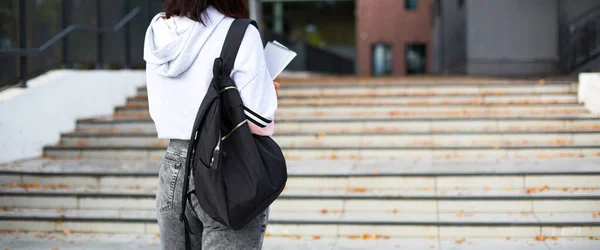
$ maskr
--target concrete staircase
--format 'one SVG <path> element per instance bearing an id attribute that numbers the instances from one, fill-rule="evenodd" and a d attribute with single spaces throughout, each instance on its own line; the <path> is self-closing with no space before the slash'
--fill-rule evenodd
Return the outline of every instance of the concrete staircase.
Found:
<path id="1" fill-rule="evenodd" d="M 265 247 L 271 249 L 319 249 L 364 249 L 378 245 L 377 249 L 395 248 L 397 244 L 420 246 L 424 249 L 459 249 L 494 242 L 495 246 L 526 246 L 534 243 L 546 249 L 573 244 L 595 250 L 600 247 L 600 117 L 590 115 L 576 100 L 577 84 L 564 82 L 471 82 L 467 83 L 368 81 L 353 83 L 286 83 L 281 90 L 275 137 L 284 150 L 289 163 L 290 178 L 281 198 L 273 204 Z M 156 139 L 156 131 L 148 115 L 146 90 L 141 87 L 137 96 L 130 98 L 110 116 L 79 120 L 75 131 L 63 134 L 59 145 L 45 147 L 44 158 L 12 163 L 0 166 L 0 229 L 48 232 L 61 231 L 83 233 L 158 234 L 154 197 L 157 180 L 156 175 L 167 141 Z"/>

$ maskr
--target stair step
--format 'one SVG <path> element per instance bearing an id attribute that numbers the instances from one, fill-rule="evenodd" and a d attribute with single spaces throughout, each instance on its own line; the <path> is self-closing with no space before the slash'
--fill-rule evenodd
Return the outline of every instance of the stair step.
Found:
<path id="1" fill-rule="evenodd" d="M 372 235 L 365 232 L 362 239 L 357 235 L 353 237 L 323 237 L 317 233 L 310 236 L 300 237 L 292 235 L 278 237 L 269 235 L 265 237 L 262 250 L 334 250 L 367 249 L 389 250 L 396 249 L 428 250 L 435 249 L 446 250 L 487 249 L 494 250 L 499 249 L 528 250 L 549 249 L 567 249 L 590 250 L 600 249 L 600 241 L 593 237 L 590 241 L 589 237 L 573 238 L 568 235 L 547 235 L 548 239 L 538 241 L 534 238 L 507 238 L 499 235 L 492 238 L 467 238 L 463 236 L 440 239 L 435 237 L 411 238 L 384 238 L 380 235 Z M 10 249 L 27 250 L 33 250 L 46 249 L 51 246 L 61 249 L 81 249 L 96 250 L 117 249 L 140 250 L 160 250 L 160 238 L 154 234 L 94 234 L 75 232 L 66 235 L 61 231 L 53 233 L 35 233 L 13 232 L 4 235 L 0 240 L 0 244 Z"/>
<path id="2" fill-rule="evenodd" d="M 535 237 L 542 232 L 550 233 L 553 229 L 558 231 L 562 226 L 577 229 L 577 237 L 600 236 L 600 221 L 594 220 L 590 213 L 458 213 L 423 214 L 415 213 L 381 214 L 363 214 L 349 213 L 339 214 L 276 212 L 270 214 L 267 234 L 274 236 L 285 236 L 289 235 L 312 236 L 316 232 L 325 237 L 345 237 L 367 233 L 391 237 L 425 237 L 436 235 L 441 238 L 450 237 L 496 237 L 500 235 L 512 237 Z M 11 230 L 15 229 L 46 232 L 67 229 L 87 233 L 158 233 L 155 211 L 94 210 L 36 209 L 7 209 L 0 212 L 0 228 Z"/>
<path id="3" fill-rule="evenodd" d="M 457 146 L 449 147 L 427 146 L 401 147 L 353 147 L 349 146 L 333 147 L 282 147 L 287 160 L 352 160 L 371 159 L 375 160 L 428 159 L 476 159 L 490 157 L 494 159 L 502 159 L 507 157 L 562 158 L 598 157 L 600 152 L 600 145 L 563 145 L 559 146 Z M 159 146 L 49 146 L 44 148 L 44 157 L 59 159 L 110 159 L 133 160 L 162 159 L 167 145 Z"/>
<path id="4" fill-rule="evenodd" d="M 405 117 L 437 115 L 452 116 L 489 116 L 532 115 L 558 115 L 581 114 L 588 114 L 589 112 L 584 106 L 577 104 L 560 104 L 558 105 L 542 105 L 538 106 L 532 105 L 520 105 L 478 106 L 454 106 L 444 105 L 439 107 L 431 106 L 406 106 L 402 107 L 394 106 L 378 106 L 374 107 L 364 106 L 347 106 L 333 107 L 329 106 L 319 107 L 293 106 L 295 107 L 280 107 L 275 116 L 288 118 L 295 117 L 327 117 L 331 118 L 340 117 Z M 123 117 L 134 116 L 141 117 L 150 115 L 147 107 L 142 108 L 130 107 L 117 107 L 115 113 L 115 117 Z"/>
<path id="5" fill-rule="evenodd" d="M 342 213 L 380 213 L 393 215 L 399 213 L 455 213 L 459 211 L 470 213 L 525 213 L 529 212 L 546 213 L 577 212 L 595 214 L 600 206 L 600 192 L 599 188 L 574 191 L 550 190 L 529 193 L 525 190 L 466 191 L 446 190 L 437 192 L 422 190 L 385 190 L 352 192 L 344 190 L 292 189 L 286 189 L 281 196 L 271 207 L 271 212 L 277 213 L 281 212 Z M 42 186 L 41 188 L 22 188 L 0 187 L 0 200 L 3 208 L 36 209 L 102 209 L 144 211 L 156 211 L 155 190 L 146 188 L 108 188 L 98 189 L 86 187 L 78 188 L 51 189 Z"/>
<path id="6" fill-rule="evenodd" d="M 564 131 L 579 130 L 600 131 L 600 120 L 593 116 L 567 116 L 563 117 L 473 117 L 451 118 L 434 117 L 416 118 L 392 118 L 384 119 L 368 117 L 360 119 L 333 119 L 317 118 L 313 120 L 293 119 L 276 119 L 276 134 L 283 133 L 296 133 L 300 131 L 304 133 L 347 133 L 418 132 L 476 132 L 489 131 L 493 132 L 514 131 Z M 81 120 L 77 121 L 76 132 L 90 132 L 113 133 L 123 132 L 142 133 L 156 133 L 154 123 L 149 118 L 123 119 L 117 119 L 110 117 Z"/>
<path id="7" fill-rule="evenodd" d="M 514 158 L 501 160 L 479 159 L 469 159 L 461 161 L 451 160 L 413 160 L 409 161 L 373 160 L 319 160 L 305 161 L 287 160 L 287 168 L 290 178 L 346 178 L 355 177 L 359 178 L 384 177 L 433 177 L 442 176 L 453 177 L 502 176 L 548 176 L 565 175 L 569 176 L 582 175 L 595 175 L 600 174 L 600 158 L 529 159 Z M 0 177 L 0 183 L 15 183 L 13 175 L 25 182 L 37 182 L 27 178 L 36 178 L 41 177 L 54 178 L 84 177 L 101 178 L 105 177 L 116 178 L 125 178 L 113 183 L 128 183 L 127 178 L 148 178 L 155 179 L 161 163 L 161 159 L 132 161 L 124 160 L 56 160 L 43 158 L 0 164 L 0 176 L 6 176 L 8 182 Z"/>
<path id="8" fill-rule="evenodd" d="M 320 96 L 336 96 L 359 97 L 404 96 L 408 95 L 415 96 L 420 96 L 443 95 L 449 96 L 454 95 L 497 95 L 520 94 L 565 94 L 576 93 L 579 84 L 574 83 L 572 84 L 547 84 L 541 85 L 537 84 L 431 84 L 375 85 L 357 85 L 347 84 L 335 86 L 317 85 L 295 85 L 295 86 L 283 84 L 279 91 L 279 96 L 284 97 L 297 97 L 302 98 Z M 143 94 L 147 91 L 143 88 L 138 90 L 138 94 Z"/>
<path id="9" fill-rule="evenodd" d="M 368 134 L 362 133 L 344 134 L 340 133 L 334 134 L 323 133 L 319 134 L 278 134 L 273 137 L 282 147 L 309 146 L 347 146 L 368 148 L 369 147 L 402 146 L 475 146 L 524 145 L 534 146 L 561 145 L 591 145 L 600 144 L 600 131 L 546 132 L 529 132 L 511 132 L 501 133 L 497 132 L 479 133 L 416 133 L 412 134 L 404 133 L 380 133 Z M 96 133 L 83 132 L 79 133 L 62 134 L 60 145 L 67 146 L 84 146 L 88 145 L 99 146 L 167 146 L 168 140 L 158 139 L 156 133 Z"/>
<path id="10" fill-rule="evenodd" d="M 569 95 L 533 96 L 520 96 L 508 97 L 504 96 L 480 97 L 475 96 L 453 97 L 442 97 L 438 96 L 430 97 L 414 97 L 409 96 L 400 98 L 396 97 L 379 97 L 375 98 L 355 97 L 342 97 L 306 98 L 279 98 L 278 103 L 279 107 L 296 106 L 382 106 L 403 105 L 401 106 L 436 105 L 474 106 L 495 105 L 545 105 L 568 104 L 577 104 L 577 95 Z M 147 95 L 127 99 L 127 107 L 148 107 Z"/>

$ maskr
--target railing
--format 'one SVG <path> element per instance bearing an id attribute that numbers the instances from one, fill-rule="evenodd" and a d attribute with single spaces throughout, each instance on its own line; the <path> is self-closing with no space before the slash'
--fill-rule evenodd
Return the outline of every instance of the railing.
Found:
<path id="1" fill-rule="evenodd" d="M 19 56 L 19 67 L 18 83 L 22 87 L 27 87 L 27 80 L 49 70 L 68 63 L 68 56 L 69 46 L 66 37 L 76 31 L 96 32 L 96 67 L 101 67 L 104 63 L 103 40 L 102 33 L 117 33 L 124 28 L 124 67 L 128 69 L 131 65 L 131 39 L 129 23 L 140 13 L 142 8 L 138 6 L 129 11 L 113 26 L 102 26 L 102 15 L 101 0 L 96 0 L 96 25 L 83 25 L 73 24 L 65 28 L 59 33 L 37 48 L 27 48 L 27 5 L 26 0 L 19 0 L 19 19 L 18 23 L 19 31 L 19 48 L 13 49 L 0 49 L 0 56 Z M 58 42 L 62 42 L 62 61 L 48 65 L 32 72 L 28 71 L 29 57 L 36 56 L 46 51 Z M 62 20 L 63 26 L 66 26 L 66 15 L 67 1 L 62 1 Z M 123 0 L 124 9 L 129 10 L 129 0 Z"/>
<path id="2" fill-rule="evenodd" d="M 562 67 L 564 72 L 571 72 L 586 64 L 587 63 L 600 57 L 600 8 L 597 8 L 586 13 L 573 22 L 566 26 L 562 27 L 561 32 L 561 45 L 563 48 L 561 52 L 561 57 Z"/>

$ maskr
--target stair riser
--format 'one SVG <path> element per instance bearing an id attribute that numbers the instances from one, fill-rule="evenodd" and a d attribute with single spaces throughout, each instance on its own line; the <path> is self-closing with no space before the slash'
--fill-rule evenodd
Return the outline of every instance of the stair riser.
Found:
<path id="1" fill-rule="evenodd" d="M 403 200 L 304 200 L 279 199 L 271 205 L 270 213 L 287 212 L 300 212 L 330 214 L 357 213 L 379 213 L 393 215 L 399 213 L 434 213 L 438 211 L 444 213 L 455 213 L 459 211 L 466 213 L 564 213 L 596 213 L 600 204 L 599 200 L 522 200 L 518 201 L 508 200 L 478 201 L 465 201 Z M 61 197 L 0 196 L 0 202 L 3 207 L 14 208 L 61 209 L 69 209 L 96 210 L 100 209 L 113 210 L 156 211 L 156 200 L 147 198 L 134 199 L 130 198 L 107 198 Z"/>
<path id="2" fill-rule="evenodd" d="M 394 135 L 367 135 L 363 136 L 359 135 L 321 136 L 303 136 L 299 135 L 291 136 L 275 136 L 274 138 L 281 147 L 293 147 L 297 146 L 306 147 L 316 147 L 320 146 L 333 147 L 375 147 L 400 146 L 404 147 L 419 146 L 531 146 L 580 145 L 600 145 L 600 131 L 596 133 L 568 134 L 509 134 L 475 135 L 471 134 L 465 135 L 404 135 L 400 134 Z M 156 138 L 156 135 L 142 136 L 70 136 L 66 135 L 61 138 L 61 145 L 68 146 L 168 146 L 168 140 L 160 139 Z"/>
<path id="3" fill-rule="evenodd" d="M 462 193 L 501 190 L 509 190 L 526 194 L 525 190 L 533 187 L 536 194 L 538 188 L 547 186 L 552 190 L 560 190 L 559 194 L 568 194 L 575 188 L 581 189 L 582 195 L 586 195 L 584 189 L 600 188 L 600 175 L 576 176 L 569 175 L 547 176 L 528 175 L 522 176 L 459 176 L 407 177 L 385 176 L 363 177 L 295 177 L 293 175 L 288 178 L 283 195 L 317 195 L 304 190 L 322 190 L 350 196 L 358 195 L 395 196 L 401 195 L 408 196 L 433 196 L 437 189 L 438 195 L 449 195 L 457 192 Z M 0 175 L 0 185 L 7 187 L 19 183 L 32 185 L 39 184 L 40 188 L 29 188 L 33 192 L 51 188 L 45 185 L 54 186 L 58 191 L 63 190 L 57 185 L 65 185 L 64 188 L 87 188 L 91 189 L 104 188 L 119 188 L 137 193 L 155 194 L 159 176 L 140 176 L 136 177 L 120 176 L 90 176 L 54 175 Z M 563 192 L 562 188 L 569 189 Z"/>
<path id="4" fill-rule="evenodd" d="M 576 148 L 523 149 L 459 149 L 455 150 L 447 149 L 412 149 L 408 150 L 396 149 L 328 149 L 326 148 L 317 150 L 309 149 L 288 149 L 283 151 L 288 160 L 385 160 L 409 160 L 442 159 L 485 159 L 523 158 L 561 158 L 598 157 L 600 150 L 600 146 L 597 148 L 586 149 Z M 45 157 L 60 159 L 102 159 L 125 160 L 136 160 L 161 159 L 164 154 L 164 149 L 147 149 L 101 150 L 91 149 L 81 150 L 69 149 L 65 150 L 61 149 L 47 149 L 43 152 Z"/>
<path id="5" fill-rule="evenodd" d="M 551 106 L 509 106 L 489 107 L 485 106 L 457 107 L 453 106 L 441 107 L 429 107 L 425 106 L 413 107 L 408 106 L 404 107 L 363 107 L 365 106 L 317 107 L 312 108 L 306 107 L 282 107 L 277 110 L 276 117 L 292 118 L 301 117 L 367 117 L 371 116 L 382 117 L 428 116 L 439 116 L 443 115 L 450 116 L 502 116 L 525 115 L 537 115 L 539 116 L 585 114 L 590 113 L 583 106 L 565 105 L 553 105 Z M 129 116 L 136 117 L 150 116 L 148 110 L 144 108 L 118 108 L 114 115 L 117 117 L 125 117 Z"/>
<path id="6" fill-rule="evenodd" d="M 340 133 L 352 132 L 357 133 L 370 132 L 426 132 L 463 131 L 467 132 L 484 131 L 490 132 L 507 131 L 541 131 L 556 130 L 560 131 L 571 130 L 589 130 L 600 131 L 600 121 L 565 121 L 557 120 L 521 121 L 511 120 L 469 121 L 387 121 L 335 122 L 276 122 L 275 130 L 279 133 L 292 133 L 296 132 L 309 133 L 319 133 L 323 132 Z M 125 133 L 129 132 L 138 133 L 157 133 L 154 124 L 150 121 L 131 123 L 126 122 L 106 123 L 77 123 L 77 130 L 82 132 Z"/>
<path id="7" fill-rule="evenodd" d="M 511 97 L 503 96 L 487 96 L 483 97 L 471 96 L 443 97 L 444 96 L 422 97 L 388 97 L 368 98 L 333 98 L 327 97 L 315 100 L 314 98 L 280 98 L 277 104 L 281 107 L 287 106 L 326 105 L 338 106 L 349 105 L 489 105 L 512 104 L 523 105 L 521 104 L 534 105 L 573 104 L 577 103 L 577 95 L 545 95 L 543 96 L 515 96 Z M 135 107 L 148 107 L 148 100 L 142 97 L 129 99 L 126 106 Z"/>
<path id="8" fill-rule="evenodd" d="M 469 86 L 451 85 L 447 86 L 433 85 L 399 86 L 329 86 L 307 87 L 284 87 L 279 90 L 279 96 L 284 97 L 326 96 L 349 96 L 353 97 L 358 96 L 370 97 L 381 96 L 397 96 L 410 95 L 414 96 L 449 95 L 497 95 L 520 94 L 567 94 L 576 93 L 578 84 L 545 85 L 534 85 L 528 84 L 526 85 L 491 85 Z M 141 95 L 148 93 L 144 90 L 141 90 L 137 93 Z"/>
<path id="9" fill-rule="evenodd" d="M 569 237 L 586 238 L 590 236 L 600 236 L 600 227 L 578 226 L 565 228 L 550 226 L 526 226 L 522 227 L 508 226 L 427 226 L 414 225 L 398 226 L 352 225 L 308 225 L 282 224 L 271 222 L 267 228 L 267 233 L 271 236 L 297 236 L 311 238 L 316 235 L 323 237 L 356 237 L 362 234 L 374 234 L 392 237 L 422 237 L 459 238 L 498 237 L 529 238 L 533 239 L 538 235 L 555 235 L 568 229 Z M 47 232 L 62 231 L 66 229 L 82 233 L 121 233 L 154 234 L 159 233 L 157 224 L 152 222 L 142 223 L 110 222 L 74 222 L 66 221 L 59 223 L 52 221 L 36 221 L 4 220 L 0 223 L 0 229 L 13 230 L 21 230 Z"/>

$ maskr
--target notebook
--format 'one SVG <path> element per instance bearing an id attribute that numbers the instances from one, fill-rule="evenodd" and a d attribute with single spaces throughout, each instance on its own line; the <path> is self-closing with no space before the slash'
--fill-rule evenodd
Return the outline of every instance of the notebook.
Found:
<path id="1" fill-rule="evenodd" d="M 268 42 L 265 48 L 265 55 L 267 67 L 273 80 L 282 72 L 297 55 L 297 53 L 291 50 L 282 44 L 276 41 Z"/>

